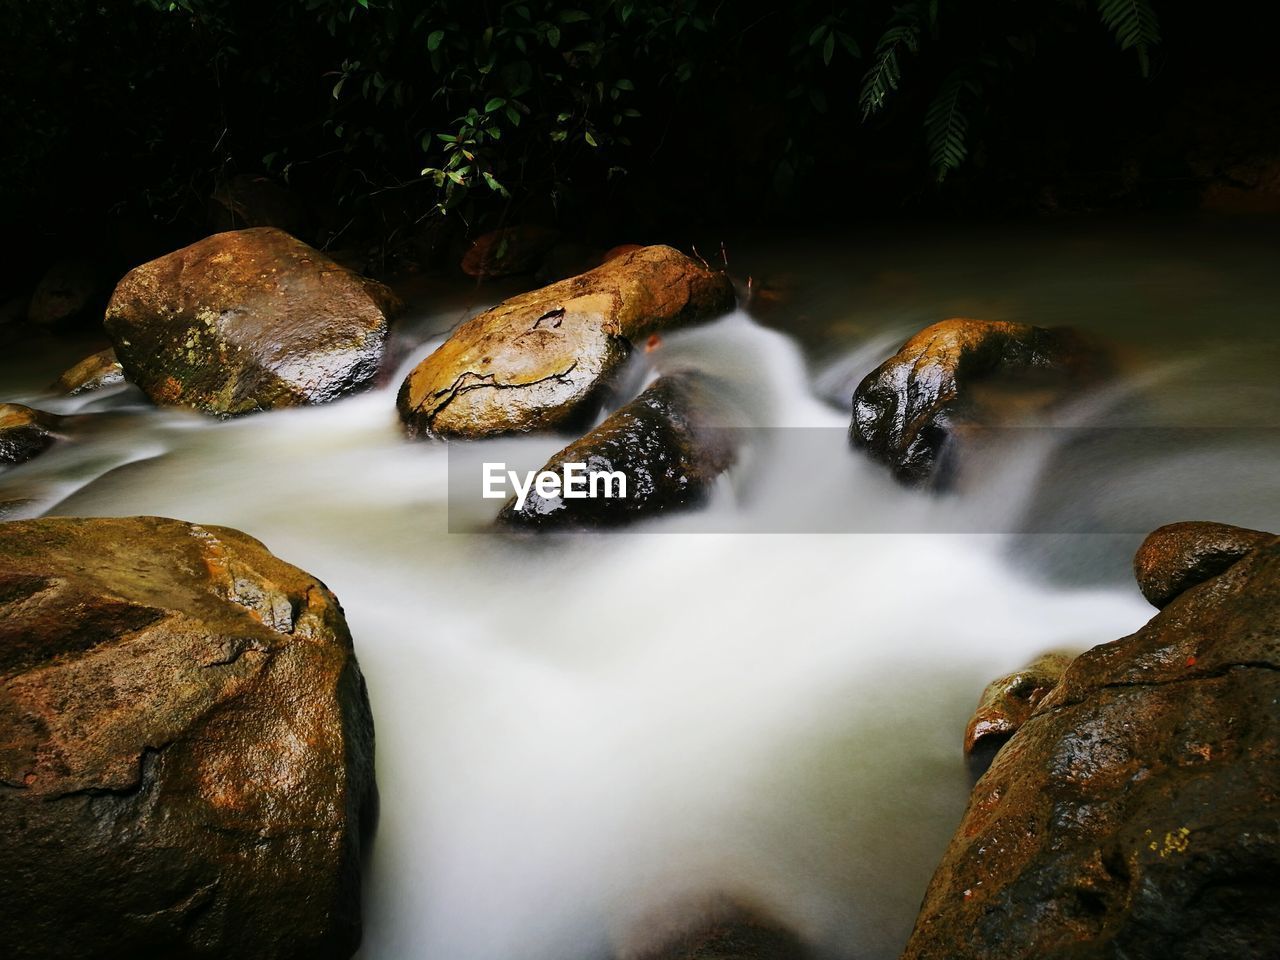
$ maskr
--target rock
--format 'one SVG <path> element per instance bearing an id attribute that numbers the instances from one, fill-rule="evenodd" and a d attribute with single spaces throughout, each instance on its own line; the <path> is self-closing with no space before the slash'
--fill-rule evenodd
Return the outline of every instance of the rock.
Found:
<path id="1" fill-rule="evenodd" d="M 542 263 L 544 257 L 556 244 L 560 235 L 558 231 L 534 224 L 528 224 L 503 228 L 484 234 L 472 241 L 461 261 L 461 270 L 470 277 L 494 278 L 532 272 Z"/>
<path id="2" fill-rule="evenodd" d="M 57 519 L 0 523 L 0 863 L 0 929 L 8 930 L 6 953 L 32 960 L 86 956 L 101 958 L 165 957 L 348 958 L 360 940 L 360 856 L 373 811 L 373 730 L 365 689 L 339 603 L 323 585 L 238 531 L 157 518 Z"/>
<path id="3" fill-rule="evenodd" d="M 387 334 L 387 317 L 369 293 L 365 282 L 312 248 L 277 229 L 264 227 L 218 234 L 131 270 L 117 287 L 107 308 L 105 325 L 128 380 L 138 385 L 156 404 L 185 406 L 223 417 L 283 407 L 328 402 L 372 385 L 382 358 Z"/>
<path id="4" fill-rule="evenodd" d="M 53 392 L 68 395 L 76 395 L 125 382 L 123 370 L 113 349 L 106 349 L 83 359 L 63 373 L 49 388 Z"/>
<path id="5" fill-rule="evenodd" d="M 1053 404 L 1097 369 L 1096 351 L 1068 328 L 1042 328 L 1016 323 L 954 318 L 931 325 L 910 338 L 895 354 L 863 379 L 854 393 L 850 441 L 890 467 L 896 477 L 907 483 L 946 486 L 955 468 L 955 441 L 966 425 L 990 425 L 1007 420 L 1016 410 L 1019 398 L 1001 390 L 1008 386 L 1040 405 Z M 981 398 L 979 387 L 990 387 L 995 398 Z"/>
<path id="6" fill-rule="evenodd" d="M 537 529 L 566 529 L 614 526 L 698 505 L 706 500 L 717 477 L 735 461 L 735 445 L 732 431 L 723 428 L 729 412 L 723 404 L 723 387 L 712 378 L 690 373 L 663 376 L 592 431 L 554 455 L 541 469 L 559 474 L 565 464 L 584 464 L 586 472 L 621 472 L 626 478 L 626 497 L 566 498 L 560 493 L 544 498 L 532 489 L 519 509 L 514 496 L 504 504 L 497 521 L 508 526 Z"/>
<path id="7" fill-rule="evenodd" d="M 69 258 L 53 263 L 39 281 L 28 303 L 27 316 L 29 322 L 40 327 L 50 327 L 64 324 L 84 317 L 100 308 L 105 292 L 102 271 L 97 264 L 83 258 Z"/>
<path id="8" fill-rule="evenodd" d="M 1060 960 L 1101 957 L 1137 960 L 1280 957 L 1280 660 L 1280 538 L 1271 538 L 1214 578 L 1184 591 L 1137 633 L 1080 655 L 1004 747 L 976 786 L 967 812 L 931 884 L 904 956 L 907 960 Z"/>
<path id="9" fill-rule="evenodd" d="M 587 423 L 598 410 L 612 378 L 630 353 L 631 344 L 657 331 L 692 323 L 732 309 L 733 297 L 730 281 L 669 247 L 651 245 L 588 272 L 510 299 L 464 324 L 406 377 L 396 402 L 410 435 L 470 439 L 549 428 L 568 429 Z"/>
<path id="10" fill-rule="evenodd" d="M 311 232 L 310 218 L 304 206 L 290 190 L 271 179 L 260 175 L 241 174 L 219 181 L 209 199 L 209 226 L 216 231 L 227 231 L 256 227 L 275 227 L 296 237 L 309 237 Z"/>
<path id="11" fill-rule="evenodd" d="M 58 418 L 50 414 L 18 404 L 2 403 L 0 407 L 0 464 L 15 464 L 27 461 L 50 447 L 56 439 L 54 432 Z"/>
<path id="12" fill-rule="evenodd" d="M 805 960 L 813 954 L 798 936 L 764 912 L 726 896 L 697 897 L 650 913 L 623 937 L 614 949 L 614 960 Z"/>
<path id="13" fill-rule="evenodd" d="M 603 264 L 641 249 L 643 249 L 642 245 L 627 243 L 629 244 L 621 244 L 610 248 L 599 257 L 599 263 Z"/>
<path id="14" fill-rule="evenodd" d="M 1057 685 L 1071 658 L 1059 654 L 1045 654 L 1022 669 L 993 681 L 984 688 L 978 705 L 966 728 L 964 739 L 964 752 L 976 774 L 985 771 L 995 753 L 1026 721 L 1040 701 Z"/>
<path id="15" fill-rule="evenodd" d="M 1272 538 L 1272 534 L 1214 522 L 1193 521 L 1176 523 L 1160 527 L 1146 538 L 1134 557 L 1134 573 L 1142 593 L 1154 607 L 1162 608 L 1188 589 L 1223 572 L 1251 550 Z"/>

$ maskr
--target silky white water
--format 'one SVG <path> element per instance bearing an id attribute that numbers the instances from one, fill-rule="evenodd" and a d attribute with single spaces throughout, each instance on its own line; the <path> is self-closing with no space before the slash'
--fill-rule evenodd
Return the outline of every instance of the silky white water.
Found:
<path id="1" fill-rule="evenodd" d="M 841 532 L 868 528 L 994 530 L 1028 510 L 1051 482 L 1053 442 L 1045 439 L 992 466 L 958 496 L 936 498 L 902 489 L 843 441 L 849 410 L 834 403 L 910 329 L 892 320 L 813 369 L 794 342 L 741 314 L 669 337 L 633 371 L 633 386 L 662 369 L 703 368 L 735 386 L 748 421 L 808 438 L 796 448 L 758 452 L 729 474 L 708 509 L 622 533 L 534 539 L 449 530 L 447 450 L 439 444 L 406 442 L 396 423 L 393 376 L 386 388 L 323 408 L 275 412 L 226 423 L 139 406 L 127 392 L 67 402 L 28 396 L 35 405 L 87 414 L 67 427 L 73 439 L 0 479 L 0 495 L 30 498 L 20 514 L 161 515 L 240 528 L 327 583 L 343 602 L 368 684 L 376 725 L 381 817 L 366 883 L 364 959 L 375 960 L 594 960 L 640 938 L 652 913 L 702 894 L 724 894 L 774 916 L 833 958 L 891 958 L 904 943 L 925 885 L 963 809 L 968 785 L 958 741 L 983 683 L 1049 649 L 1078 650 L 1132 632 L 1153 613 L 1123 577 L 1076 575 L 1100 556 L 1123 558 L 1133 539 L 1069 532 L 1030 538 L 991 533 Z M 1184 508 L 1243 523 L 1274 511 L 1274 486 L 1191 490 Z M 1080 404 L 1072 416 L 1098 419 L 1150 384 L 1185 383 L 1199 365 L 1167 360 L 1127 375 L 1112 393 Z M 1198 453 L 1189 447 L 1098 470 L 1099 502 Z M 493 458 L 536 466 L 564 440 L 493 441 Z M 406 370 L 457 317 L 420 315 Z M 1201 467 L 1213 476 L 1257 470 L 1240 454 Z M 830 533 L 758 533 L 737 529 L 831 529 Z"/>

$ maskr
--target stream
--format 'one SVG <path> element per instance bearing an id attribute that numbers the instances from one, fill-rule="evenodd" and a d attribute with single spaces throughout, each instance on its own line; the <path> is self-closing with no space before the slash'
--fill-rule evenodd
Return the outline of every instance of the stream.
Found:
<path id="1" fill-rule="evenodd" d="M 463 318 L 504 295 L 484 287 L 417 296 L 395 331 L 396 366 L 379 389 L 329 406 L 273 412 L 228 422 L 148 406 L 131 387 L 60 399 L 38 389 L 83 353 L 82 344 L 46 344 L 46 354 L 0 358 L 0 397 L 68 415 L 71 441 L 0 477 L 10 516 L 155 514 L 242 529 L 329 585 L 344 606 L 375 712 L 381 815 L 366 882 L 364 960 L 596 960 L 642 940 L 653 916 L 691 898 L 722 894 L 779 919 L 832 958 L 889 960 L 903 947 L 927 882 L 963 810 L 970 783 L 959 748 L 964 725 L 984 683 L 1048 650 L 1078 651 L 1137 630 L 1153 613 L 1132 583 L 1128 562 L 1143 533 L 1170 520 L 1209 519 L 1279 530 L 1280 288 L 1275 232 L 1239 225 L 1149 222 L 1140 226 L 1086 223 L 1027 229 L 898 229 L 856 239 L 748 240 L 729 245 L 730 269 L 751 281 L 752 299 L 725 319 L 670 335 L 633 361 L 629 393 L 663 370 L 697 368 L 728 382 L 761 442 L 724 478 L 708 508 L 617 533 L 520 537 L 498 534 L 448 495 L 466 465 L 443 445 L 404 440 L 393 403 L 401 378 Z M 1114 346 L 1117 376 L 941 497 L 904 489 L 845 441 L 852 388 L 916 329 L 952 315 L 1078 326 Z M 484 442 L 483 457 L 534 468 L 566 441 L 544 437 Z"/>

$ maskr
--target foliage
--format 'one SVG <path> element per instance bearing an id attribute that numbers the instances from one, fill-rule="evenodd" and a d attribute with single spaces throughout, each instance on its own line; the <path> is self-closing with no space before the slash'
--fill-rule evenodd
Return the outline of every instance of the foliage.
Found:
<path id="1" fill-rule="evenodd" d="M 55 194 L 73 210 L 108 194 L 114 210 L 134 209 L 165 221 L 198 221 L 215 184 L 236 173 L 269 174 L 305 194 L 322 210 L 321 242 L 339 242 L 354 223 L 386 236 L 443 213 L 473 226 L 529 216 L 590 215 L 611 197 L 627 196 L 638 209 L 695 195 L 704 201 L 783 203 L 805 183 L 831 191 L 848 187 L 833 171 L 880 140 L 915 156 L 939 181 L 973 160 L 990 120 L 988 104 L 1033 68 L 1037 47 L 1050 39 L 1108 31 L 1122 50 L 1135 52 L 1144 75 L 1161 32 L 1150 0 L 1045 0 L 1040 4 L 998 0 L 978 5 L 949 0 L 877 0 L 856 6 L 801 0 L 782 5 L 755 0 L 301 0 L 272 4 L 251 0 L 48 0 L 41 4 L 1 0 L 13 8 L 1 51 L 15 80 L 0 89 L 0 118 L 17 147 L 5 156 L 0 182 L 9 207 L 47 205 Z"/>

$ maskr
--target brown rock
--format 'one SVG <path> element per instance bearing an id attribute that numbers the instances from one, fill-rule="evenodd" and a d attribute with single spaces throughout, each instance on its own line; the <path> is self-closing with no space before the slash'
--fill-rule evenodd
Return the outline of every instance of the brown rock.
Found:
<path id="1" fill-rule="evenodd" d="M 158 404 L 185 406 L 228 417 L 285 406 L 323 403 L 371 386 L 382 358 L 387 331 L 387 318 L 367 290 L 365 282 L 309 246 L 274 228 L 258 228 L 218 234 L 134 269 L 118 285 L 107 308 L 105 325 L 127 377 Z"/>
<path id="2" fill-rule="evenodd" d="M 1134 558 L 1135 577 L 1143 594 L 1154 607 L 1162 608 L 1188 589 L 1223 572 L 1254 548 L 1272 539 L 1272 534 L 1215 522 L 1194 521 L 1175 523 L 1160 527 L 1146 538 Z"/>
<path id="3" fill-rule="evenodd" d="M 60 519 L 0 523 L 0 864 L 0 928 L 8 931 L 6 954 L 31 960 L 85 955 L 108 960 L 143 957 L 347 958 L 360 940 L 360 854 L 372 810 L 372 727 L 365 689 L 340 607 L 326 587 L 237 531 L 156 518 Z"/>
<path id="4" fill-rule="evenodd" d="M 528 224 L 503 228 L 484 234 L 472 241 L 461 261 L 461 270 L 469 276 L 484 278 L 494 278 L 532 272 L 540 265 L 544 257 L 555 245 L 560 235 L 558 231 L 534 224 Z"/>
<path id="5" fill-rule="evenodd" d="M 995 753 L 1027 720 L 1041 700 L 1057 685 L 1070 662 L 1070 657 L 1052 653 L 1041 656 L 1022 669 L 993 681 L 984 688 L 978 705 L 965 730 L 964 751 L 974 768 L 986 769 Z"/>
<path id="6" fill-rule="evenodd" d="M 27 316 L 30 323 L 46 327 L 57 326 L 83 317 L 101 308 L 105 294 L 102 270 L 98 265 L 86 259 L 69 258 L 53 263 L 37 284 L 28 305 Z"/>
<path id="7" fill-rule="evenodd" d="M 632 401 L 607 418 L 601 425 L 553 456 L 541 469 L 561 474 L 564 464 L 584 464 L 587 471 L 620 472 L 626 479 L 626 497 L 565 498 L 562 493 L 544 498 L 532 489 L 520 509 L 514 496 L 504 504 L 497 521 L 509 526 L 533 529 L 565 529 L 615 526 L 699 505 L 704 502 L 718 476 L 732 464 L 736 456 L 733 430 L 724 428 L 731 413 L 726 407 L 723 387 L 718 381 L 700 374 L 686 373 L 662 376 Z"/>
<path id="8" fill-rule="evenodd" d="M 979 780 L 958 832 L 932 881 L 904 956 L 910 960 L 1079 960 L 1085 958 L 1258 960 L 1280 956 L 1280 678 L 1280 539 L 1271 539 L 1210 580 L 1183 592 L 1137 634 L 1094 648 L 1076 659 Z"/>
<path id="9" fill-rule="evenodd" d="M 614 950 L 615 960 L 805 960 L 813 954 L 796 934 L 763 912 L 725 896 L 712 896 L 687 900 L 650 914 L 624 937 Z"/>
<path id="10" fill-rule="evenodd" d="M 75 395 L 123 383 L 124 379 L 123 369 L 117 358 L 113 349 L 106 349 L 83 359 L 63 373 L 49 388 L 53 392 L 68 395 Z"/>
<path id="11" fill-rule="evenodd" d="M 1029 400 L 1036 409 L 1053 404 L 1096 371 L 1098 358 L 1094 349 L 1068 328 L 1043 328 L 1016 323 L 954 318 L 931 325 L 910 338 L 894 355 L 861 381 L 854 394 L 850 441 L 890 468 L 898 479 L 911 484 L 947 485 L 955 468 L 955 442 L 966 425 L 992 425 L 1013 420 Z"/>
<path id="12" fill-rule="evenodd" d="M 15 464 L 27 461 L 45 450 L 54 443 L 57 417 L 19 404 L 3 403 L 0 407 L 0 464 Z"/>
<path id="13" fill-rule="evenodd" d="M 632 343 L 656 331 L 695 322 L 732 308 L 733 296 L 729 280 L 666 246 L 651 246 L 633 252 L 586 273 L 513 298 L 463 324 L 441 347 L 419 364 L 404 381 L 396 404 L 410 434 L 467 439 L 550 428 L 569 429 L 590 419 L 598 409 L 612 377 L 629 354 Z"/>

